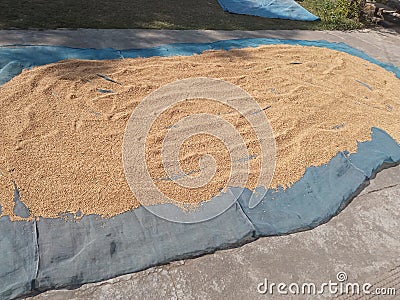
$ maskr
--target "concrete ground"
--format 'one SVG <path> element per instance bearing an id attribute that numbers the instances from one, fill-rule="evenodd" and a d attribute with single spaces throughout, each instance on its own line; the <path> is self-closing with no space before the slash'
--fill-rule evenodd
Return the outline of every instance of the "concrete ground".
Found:
<path id="1" fill-rule="evenodd" d="M 327 223 L 313 230 L 284 236 L 263 238 L 236 249 L 221 251 L 194 259 L 176 262 L 103 282 L 85 285 L 75 290 L 48 291 L 31 299 L 214 299 L 271 299 L 283 297 L 290 299 L 315 299 L 332 296 L 328 291 L 323 295 L 280 296 L 275 286 L 274 294 L 260 294 L 257 288 L 264 289 L 263 282 L 294 284 L 313 283 L 318 287 L 323 283 L 336 282 L 338 273 L 345 272 L 348 279 L 344 283 L 372 284 L 371 292 L 377 288 L 397 288 L 397 296 L 382 296 L 372 295 L 361 297 L 343 295 L 343 299 L 400 299 L 400 165 L 381 172 L 361 194 L 352 201 L 344 211 Z M 150 47 L 171 42 L 205 42 L 223 39 L 250 37 L 269 37 L 287 39 L 325 40 L 345 43 L 361 50 L 381 61 L 394 64 L 400 68 L 400 36 L 388 31 L 320 32 L 298 31 L 258 31 L 254 32 L 186 31 L 106 30 L 79 30 L 71 31 L 0 31 L 0 45 L 21 44 L 40 44 L 98 48 L 111 47 L 119 49 Z"/>
<path id="2" fill-rule="evenodd" d="M 370 55 L 383 62 L 390 62 L 396 65 L 400 65 L 400 51 L 398 51 L 400 43 L 400 35 L 393 31 L 383 29 L 379 30 L 365 30 L 345 32 L 337 31 L 316 31 L 294 30 L 273 30 L 251 31 L 224 31 L 202 30 L 187 30 L 183 31 L 171 30 L 152 30 L 130 29 L 117 30 L 109 29 L 80 29 L 78 30 L 6 30 L 0 31 L 0 46 L 17 44 L 22 45 L 58 45 L 81 48 L 112 48 L 119 49 L 144 48 L 158 46 L 163 44 L 176 43 L 203 43 L 226 39 L 249 38 L 263 37 L 285 39 L 322 40 L 326 40 L 332 42 L 343 42 L 353 47 L 358 48 Z"/>

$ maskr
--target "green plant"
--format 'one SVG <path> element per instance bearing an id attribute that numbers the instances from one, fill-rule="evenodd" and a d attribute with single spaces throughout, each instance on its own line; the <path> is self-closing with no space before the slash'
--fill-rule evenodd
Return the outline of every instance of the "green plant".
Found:
<path id="1" fill-rule="evenodd" d="M 337 0 L 336 4 L 336 8 L 335 12 L 340 15 L 346 18 L 351 19 L 360 19 L 360 18 L 362 14 L 363 8 L 365 5 L 365 0 Z"/>
<path id="2" fill-rule="evenodd" d="M 361 28 L 365 25 L 362 23 L 363 19 L 359 17 L 359 9 L 356 9 L 356 5 L 353 0 L 305 0 L 304 6 L 312 12 L 320 17 L 324 25 L 324 29 L 333 30 L 331 29 L 348 30 Z M 361 7 L 362 3 L 366 0 L 356 0 L 357 4 Z"/>

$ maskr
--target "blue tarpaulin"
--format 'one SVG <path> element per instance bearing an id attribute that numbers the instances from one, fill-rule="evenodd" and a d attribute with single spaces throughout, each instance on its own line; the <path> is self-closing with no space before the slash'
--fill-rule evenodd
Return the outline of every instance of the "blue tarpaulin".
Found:
<path id="1" fill-rule="evenodd" d="M 207 50 L 223 50 L 238 49 L 250 47 L 258 47 L 264 45 L 274 45 L 281 44 L 322 47 L 344 52 L 364 59 L 382 67 L 391 72 L 395 73 L 398 78 L 400 78 L 400 69 L 392 65 L 383 63 L 354 48 L 342 43 L 332 43 L 325 41 L 287 40 L 264 38 L 251 38 L 249 39 L 241 39 L 225 40 L 208 43 L 191 43 L 171 44 L 145 49 L 135 49 L 117 50 L 109 48 L 107 49 L 83 49 L 55 46 L 6 46 L 0 47 L 0 86 L 19 74 L 25 69 L 52 63 L 68 59 L 79 59 L 102 60 L 143 57 L 166 56 L 188 56 L 201 53 Z"/>
<path id="2" fill-rule="evenodd" d="M 315 21 L 319 19 L 319 18 L 308 11 L 300 5 L 293 0 L 217 0 L 223 9 L 225 11 L 238 14 L 250 15 L 268 18 L 274 18 L 294 20 L 305 21 Z"/>
<path id="3" fill-rule="evenodd" d="M 259 237 L 286 234 L 314 228 L 338 214 L 382 167 L 394 166 L 400 162 L 400 147 L 388 134 L 377 128 L 373 128 L 370 141 L 359 143 L 357 153 L 340 152 L 326 165 L 308 168 L 304 176 L 289 189 L 269 189 L 265 195 L 255 207 L 250 207 L 251 190 L 236 188 L 229 189 L 231 194 L 238 197 L 238 201 L 222 214 L 211 220 L 194 224 L 175 223 L 164 220 L 150 213 L 144 206 L 107 219 L 94 215 L 84 216 L 76 221 L 72 215 L 66 218 L 13 221 L 7 216 L 0 216 L 0 299 L 11 299 L 56 288 L 73 287 L 86 283 L 99 281 L 181 259 L 190 258 L 214 251 L 244 244 Z M 201 44 L 181 44 L 165 45 L 149 49 L 116 50 L 112 49 L 81 49 L 47 46 L 22 46 L 0 47 L 0 85 L 17 75 L 24 69 L 56 62 L 65 59 L 117 59 L 139 57 L 191 55 L 212 49 L 226 49 L 241 48 L 272 44 L 283 44 L 324 47 L 348 53 L 376 64 L 394 73 L 400 79 L 400 69 L 378 61 L 358 50 L 341 43 L 329 43 L 325 41 L 304 41 L 265 39 L 240 39 Z M 17 189 L 14 193 L 15 214 L 23 218 L 30 214 L 29 209 L 22 203 Z M 222 199 L 216 198 L 202 204 L 206 207 Z M 106 75 L 96 74 L 106 80 L 110 80 Z"/>

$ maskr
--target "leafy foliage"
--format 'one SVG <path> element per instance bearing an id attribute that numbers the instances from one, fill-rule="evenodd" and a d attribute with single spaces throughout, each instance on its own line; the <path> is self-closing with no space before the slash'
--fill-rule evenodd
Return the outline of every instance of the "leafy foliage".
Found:
<path id="1" fill-rule="evenodd" d="M 308 9 L 312 12 L 320 17 L 323 23 L 325 23 L 325 29 L 336 29 L 345 30 L 356 29 L 361 28 L 365 26 L 364 21 L 362 18 L 362 10 L 366 0 L 305 0 L 302 4 Z"/>

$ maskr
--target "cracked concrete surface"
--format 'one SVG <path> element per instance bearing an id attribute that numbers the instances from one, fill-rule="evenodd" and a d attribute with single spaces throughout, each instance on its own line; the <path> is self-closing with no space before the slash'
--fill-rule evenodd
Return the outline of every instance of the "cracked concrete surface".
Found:
<path id="1" fill-rule="evenodd" d="M 387 187 L 396 187 L 400 188 L 400 173 L 397 172 L 398 167 L 396 168 L 390 168 L 385 170 L 385 176 L 377 176 L 373 181 L 372 179 L 370 183 L 359 195 L 363 195 L 371 193 L 378 191 Z"/>
<path id="2" fill-rule="evenodd" d="M 400 258 L 400 166 L 381 171 L 361 194 L 352 201 L 344 211 L 327 223 L 313 230 L 285 236 L 263 238 L 236 249 L 221 251 L 194 259 L 176 262 L 99 283 L 85 285 L 75 290 L 50 291 L 31 298 L 36 300 L 47 299 L 245 299 L 267 299 L 283 298 L 278 295 L 262 295 L 257 292 L 257 285 L 267 279 L 271 282 L 297 283 L 312 282 L 317 285 L 330 280 L 336 281 L 336 274 L 341 271 L 346 272 L 348 276 L 348 282 L 367 282 L 388 286 L 399 286 L 396 294 L 400 294 L 399 274 Z M 208 42 L 223 39 L 251 37 L 265 37 L 286 39 L 325 40 L 333 42 L 343 42 L 365 52 L 378 60 L 400 66 L 400 36 L 387 31 L 374 31 L 368 30 L 349 32 L 267 31 L 244 32 L 240 31 L 188 31 L 110 30 L 81 30 L 35 31 L 0 31 L 0 45 L 19 44 L 45 44 L 97 48 L 112 47 L 119 49 L 151 47 L 163 44 L 177 42 Z M 309 299 L 311 296 L 296 296 L 296 299 Z M 383 299 L 398 299 L 388 296 Z M 294 297 L 286 296 L 289 300 Z"/>

